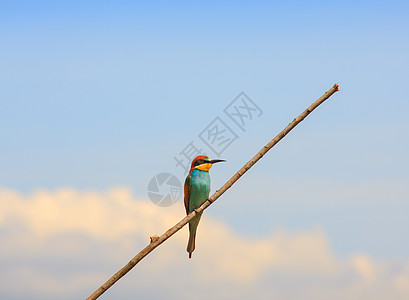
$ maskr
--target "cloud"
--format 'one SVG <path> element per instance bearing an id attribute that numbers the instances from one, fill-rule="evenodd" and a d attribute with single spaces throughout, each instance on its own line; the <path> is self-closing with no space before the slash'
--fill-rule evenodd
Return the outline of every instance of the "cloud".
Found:
<path id="1" fill-rule="evenodd" d="M 186 251 L 187 229 L 183 229 L 145 259 L 104 295 L 102 299 L 126 299 L 136 295 L 152 298 L 187 299 L 194 294 L 197 299 L 219 298 L 232 299 L 264 298 L 297 299 L 303 298 L 326 299 L 383 299 L 387 298 L 404 299 L 409 298 L 409 258 L 404 261 L 383 261 L 362 253 L 352 253 L 346 257 L 339 257 L 332 250 L 324 229 L 319 226 L 302 231 L 289 231 L 285 229 L 275 229 L 265 236 L 248 236 L 235 231 L 222 221 L 212 219 L 204 214 L 198 231 L 197 246 L 192 259 L 188 260 Z M 61 299 L 84 298 L 110 277 L 149 242 L 149 236 L 163 233 L 185 215 L 180 202 L 169 208 L 160 208 L 145 200 L 135 199 L 128 188 L 115 188 L 106 192 L 96 191 L 82 191 L 66 188 L 55 191 L 40 190 L 27 195 L 8 189 L 0 189 L 0 298 L 27 299 Z"/>
<path id="2" fill-rule="evenodd" d="M 353 256 L 352 262 L 355 269 L 367 283 L 373 283 L 373 282 L 376 277 L 377 271 L 376 273 L 375 267 L 373 263 L 366 255 L 363 254 L 359 255 L 360 254 Z"/>

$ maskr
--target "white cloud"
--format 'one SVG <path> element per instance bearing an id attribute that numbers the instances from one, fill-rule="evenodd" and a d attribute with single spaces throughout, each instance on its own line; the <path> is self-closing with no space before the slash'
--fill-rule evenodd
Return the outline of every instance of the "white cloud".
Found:
<path id="1" fill-rule="evenodd" d="M 364 281 L 365 281 L 369 284 L 374 282 L 375 279 L 377 274 L 374 264 L 367 255 L 363 254 L 356 254 L 352 259 L 353 266 L 354 266 L 358 274 L 360 274 Z"/>
<path id="2" fill-rule="evenodd" d="M 290 232 L 284 229 L 276 229 L 266 236 L 246 236 L 231 229 L 226 223 L 209 218 L 205 213 L 199 228 L 197 240 L 197 249 L 189 261 L 186 250 L 187 232 L 186 227 L 157 249 L 108 292 L 101 299 L 127 299 L 132 295 L 147 295 L 151 298 L 185 299 L 194 294 L 197 299 L 213 298 L 234 299 L 262 298 L 298 299 L 303 298 L 330 299 L 407 299 L 409 295 L 409 259 L 402 264 L 377 260 L 364 253 L 352 254 L 348 257 L 339 257 L 332 251 L 327 237 L 323 229 L 318 227 L 303 231 Z M 180 203 L 170 208 L 159 208 L 149 202 L 134 199 L 127 188 L 117 188 L 106 192 L 90 191 L 80 192 L 73 189 L 63 189 L 53 192 L 43 190 L 26 195 L 10 190 L 0 190 L 0 265 L 0 298 L 31 299 L 68 299 L 86 297 L 146 245 L 151 235 L 163 233 L 185 215 Z"/>

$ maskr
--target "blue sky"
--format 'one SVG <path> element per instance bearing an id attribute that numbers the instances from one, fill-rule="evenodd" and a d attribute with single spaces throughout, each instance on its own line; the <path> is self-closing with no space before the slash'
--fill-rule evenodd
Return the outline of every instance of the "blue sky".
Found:
<path id="1" fill-rule="evenodd" d="M 114 4 L 106 1 L 57 3 L 53 1 L 5 1 L 0 10 L 0 188 L 20 194 L 21 201 L 30 201 L 39 189 L 51 195 L 64 188 L 86 193 L 93 190 L 103 202 L 105 192 L 118 186 L 129 189 L 136 201 L 147 201 L 146 187 L 151 177 L 160 172 L 171 172 L 183 180 L 183 172 L 175 166 L 174 158 L 192 140 L 199 141 L 198 134 L 217 116 L 224 117 L 223 109 L 243 90 L 262 110 L 263 115 L 249 123 L 244 132 L 230 124 L 240 137 L 221 154 L 228 163 L 215 166 L 211 171 L 214 191 L 295 117 L 336 82 L 340 82 L 340 91 L 315 111 L 265 157 L 211 208 L 205 214 L 246 238 L 262 238 L 279 229 L 297 233 L 320 228 L 335 255 L 346 258 L 355 253 L 363 253 L 375 261 L 405 264 L 408 260 L 409 242 L 404 238 L 409 232 L 408 150 L 409 104 L 406 88 L 409 70 L 408 6 L 407 2 L 289 2 L 285 4 L 273 2 L 214 2 L 203 4 L 187 2 L 146 4 L 122 1 Z M 5 229 L 14 232 L 13 223 L 0 223 Z M 181 202 L 175 205 L 183 212 Z M 159 214 L 167 214 L 163 207 Z"/>

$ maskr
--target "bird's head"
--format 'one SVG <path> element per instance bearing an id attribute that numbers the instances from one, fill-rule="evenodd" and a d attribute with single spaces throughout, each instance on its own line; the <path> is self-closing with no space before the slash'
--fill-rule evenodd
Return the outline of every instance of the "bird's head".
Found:
<path id="1" fill-rule="evenodd" d="M 207 156 L 201 155 L 199 156 L 197 156 L 192 162 L 190 172 L 191 172 L 195 169 L 201 170 L 204 171 L 209 171 L 213 164 L 216 163 L 221 162 L 225 162 L 225 160 L 218 160 L 220 159 L 210 160 Z"/>

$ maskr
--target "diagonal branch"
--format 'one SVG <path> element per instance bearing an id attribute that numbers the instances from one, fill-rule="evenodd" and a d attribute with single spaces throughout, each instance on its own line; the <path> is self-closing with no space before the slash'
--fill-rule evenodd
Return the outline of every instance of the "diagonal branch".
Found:
<path id="1" fill-rule="evenodd" d="M 267 144 L 228 181 L 198 208 L 192 212 L 171 228 L 159 237 L 152 238 L 151 243 L 140 252 L 121 269 L 116 273 L 105 283 L 95 291 L 92 295 L 87 298 L 87 300 L 92 300 L 96 299 L 128 272 L 140 261 L 157 247 L 178 231 L 198 214 L 204 210 L 220 197 L 225 192 L 246 172 L 256 163 L 273 147 L 282 139 L 297 125 L 302 121 L 315 109 L 336 92 L 339 91 L 339 84 L 336 84 L 331 88 L 326 93 L 313 103 L 302 113 L 290 123 L 273 139 Z"/>

